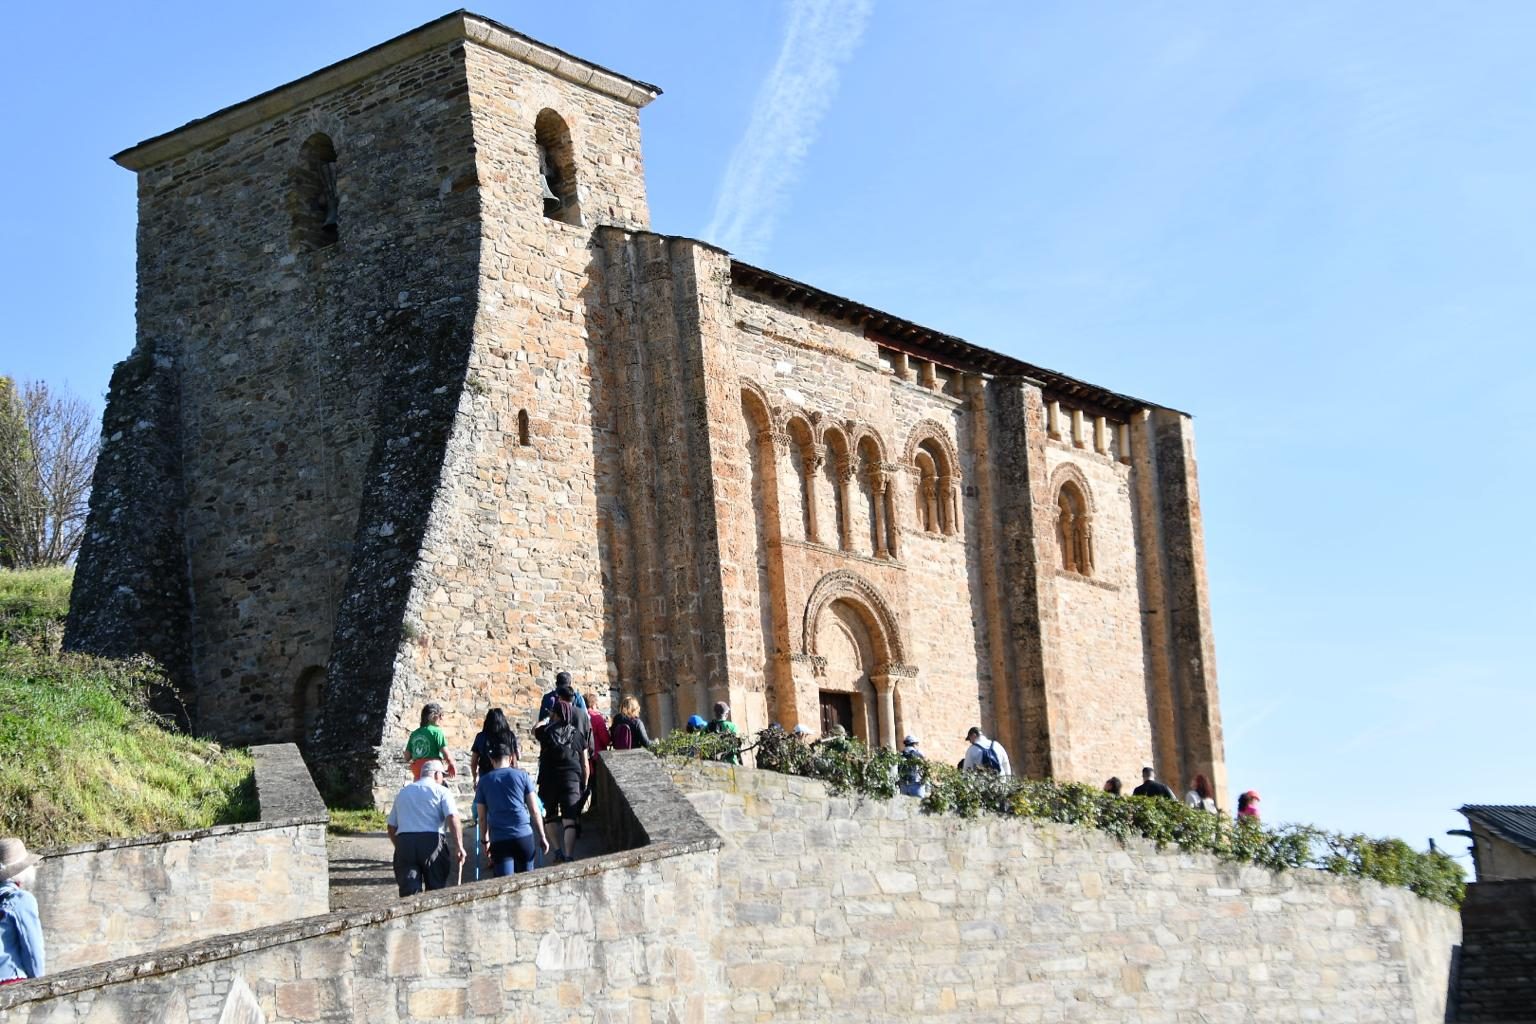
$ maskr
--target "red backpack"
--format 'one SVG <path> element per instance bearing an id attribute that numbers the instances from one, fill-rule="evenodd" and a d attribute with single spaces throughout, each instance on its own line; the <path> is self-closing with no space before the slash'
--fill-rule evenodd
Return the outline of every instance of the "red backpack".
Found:
<path id="1" fill-rule="evenodd" d="M 622 750 L 632 749 L 638 745 L 636 732 L 628 716 L 617 716 L 610 731 L 610 744 L 613 749 Z"/>

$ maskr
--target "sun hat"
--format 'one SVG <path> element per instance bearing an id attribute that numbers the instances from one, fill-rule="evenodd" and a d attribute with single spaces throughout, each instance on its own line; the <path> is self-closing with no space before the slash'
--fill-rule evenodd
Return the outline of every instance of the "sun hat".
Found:
<path id="1" fill-rule="evenodd" d="M 904 739 L 904 746 L 916 746 L 920 744 L 918 738 L 912 735 L 907 735 Z"/>
<path id="2" fill-rule="evenodd" d="M 28 852 L 23 841 L 15 837 L 0 838 L 0 883 L 14 878 L 40 862 L 42 858 L 36 854 Z"/>

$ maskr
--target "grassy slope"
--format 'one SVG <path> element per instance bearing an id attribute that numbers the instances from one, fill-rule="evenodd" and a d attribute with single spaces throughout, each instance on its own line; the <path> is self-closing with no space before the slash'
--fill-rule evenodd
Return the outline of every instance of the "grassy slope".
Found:
<path id="1" fill-rule="evenodd" d="M 164 727 L 146 708 L 146 689 L 160 677 L 151 663 L 57 654 L 54 647 L 68 603 L 69 569 L 0 573 L 0 834 L 22 836 L 30 846 L 43 847 L 253 819 L 256 812 L 250 754 L 174 733 Z"/>

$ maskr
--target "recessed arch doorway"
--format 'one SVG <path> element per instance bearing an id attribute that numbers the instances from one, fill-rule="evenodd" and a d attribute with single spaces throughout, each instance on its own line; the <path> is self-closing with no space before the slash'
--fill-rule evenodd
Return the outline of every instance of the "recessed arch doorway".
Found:
<path id="1" fill-rule="evenodd" d="M 892 611 L 873 586 L 855 572 L 840 570 L 823 577 L 815 586 L 807 604 L 803 630 L 805 652 L 817 667 L 817 702 L 823 733 L 833 724 L 842 724 L 851 734 L 872 745 L 893 747 L 900 732 L 895 699 L 896 675 L 909 675 L 912 670 L 903 664 L 903 647 Z"/>

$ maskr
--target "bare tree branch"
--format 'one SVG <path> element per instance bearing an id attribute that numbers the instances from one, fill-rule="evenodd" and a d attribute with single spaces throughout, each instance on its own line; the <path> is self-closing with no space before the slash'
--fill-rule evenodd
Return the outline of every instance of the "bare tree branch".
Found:
<path id="1" fill-rule="evenodd" d="M 19 386 L 10 378 L 0 377 L 0 567 L 16 569 L 65 564 L 77 554 L 86 524 L 89 491 L 98 449 L 97 420 L 83 401 L 71 395 L 55 392 L 44 382 L 32 382 Z"/>

